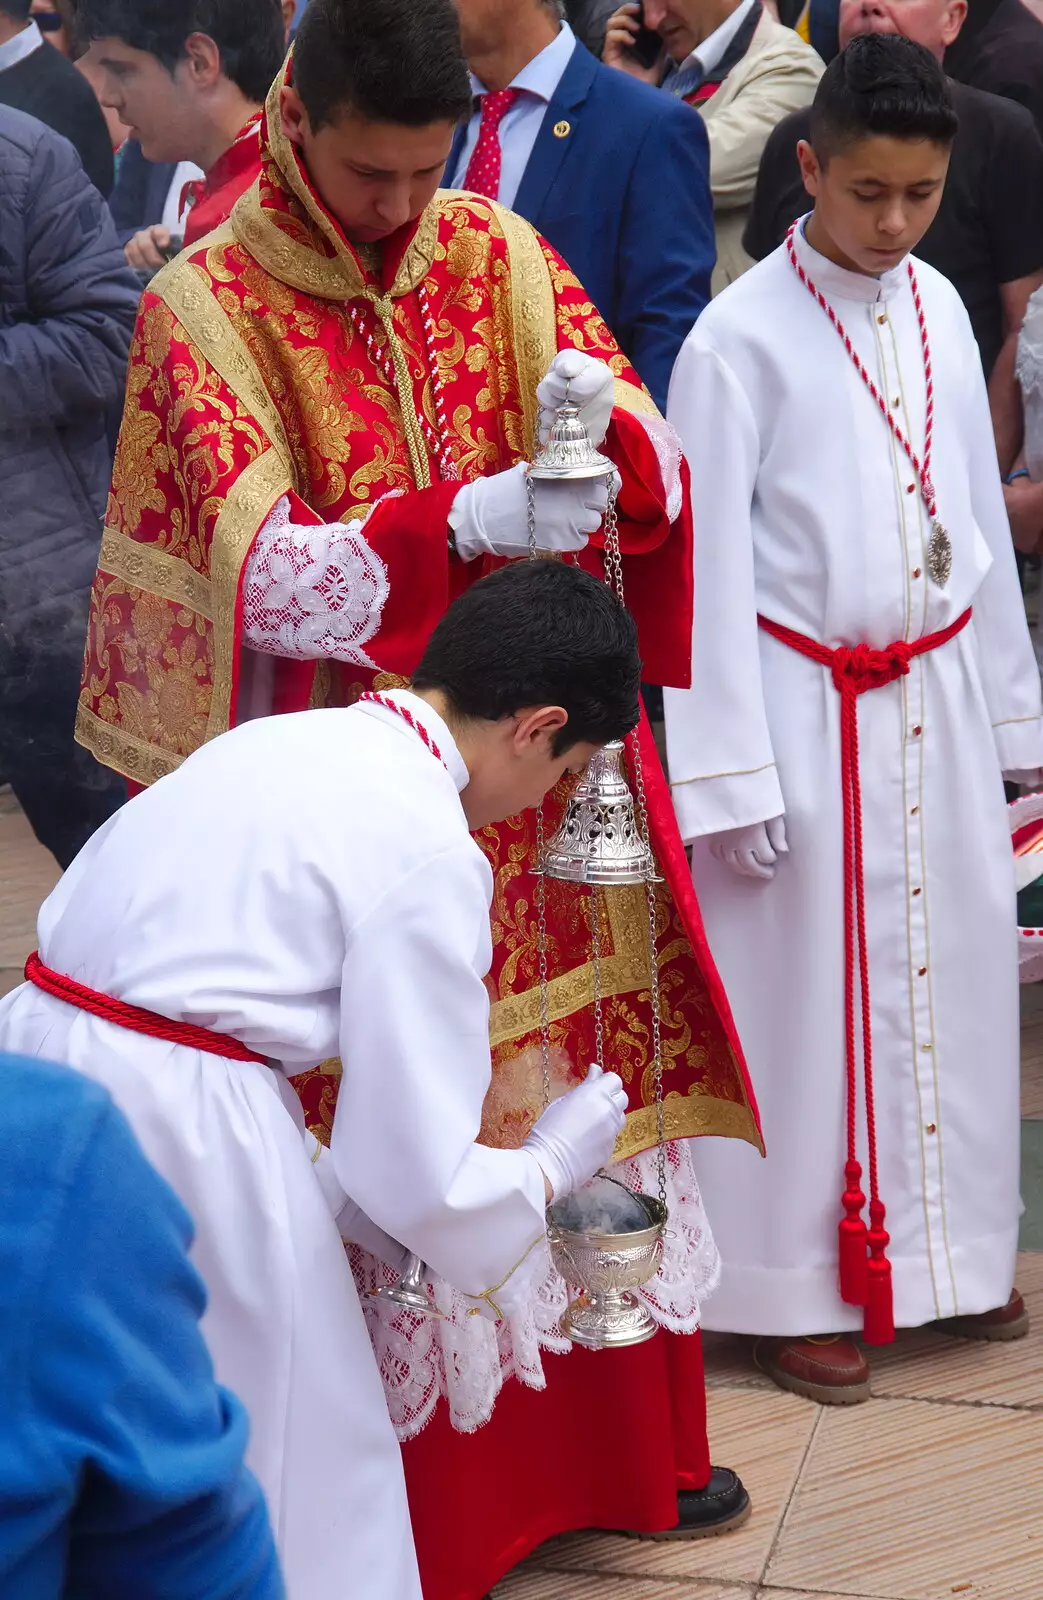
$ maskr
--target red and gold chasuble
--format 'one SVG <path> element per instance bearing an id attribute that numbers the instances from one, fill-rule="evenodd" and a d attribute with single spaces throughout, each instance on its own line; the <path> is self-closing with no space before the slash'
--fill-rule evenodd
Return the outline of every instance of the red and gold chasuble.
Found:
<path id="1" fill-rule="evenodd" d="M 143 299 L 129 370 L 128 392 L 92 606 L 77 736 L 102 761 L 143 785 L 157 780 L 206 740 L 236 724 L 241 671 L 242 578 L 250 546 L 279 498 L 290 495 L 293 522 L 317 524 L 368 518 L 364 537 L 386 565 L 390 593 L 368 651 L 378 673 L 330 662 L 277 661 L 273 710 L 353 702 L 366 688 L 404 682 L 451 598 L 496 563 L 449 557 L 446 517 L 460 482 L 499 472 L 530 456 L 538 415 L 536 388 L 559 348 L 577 347 L 608 362 L 617 376 L 617 405 L 605 447 L 621 471 L 619 514 L 627 599 L 638 623 L 647 678 L 684 686 L 689 677 L 692 595 L 691 522 L 688 508 L 670 525 L 656 452 L 637 416 L 655 409 L 571 271 L 522 219 L 474 195 L 439 193 L 416 222 L 372 253 L 351 246 L 318 199 L 279 121 L 277 84 L 262 129 L 262 174 L 221 227 L 157 275 Z M 642 737 L 653 841 L 667 879 L 656 901 L 668 1136 L 719 1134 L 761 1145 L 756 1111 L 723 990 L 710 956 L 661 766 L 645 724 Z M 480 1137 L 491 1145 L 518 1145 L 541 1108 L 533 815 L 526 813 L 478 836 L 494 868 L 494 963 L 489 978 L 494 1073 Z M 602 894 L 607 1057 L 629 1087 L 631 1111 L 618 1154 L 631 1155 L 655 1142 L 647 916 L 643 889 Z M 580 1076 L 593 1056 L 593 978 L 586 894 L 556 883 L 549 888 L 551 1025 L 558 1076 Z M 338 1067 L 332 1063 L 296 1080 L 311 1125 L 324 1137 L 331 1123 Z M 556 828 L 564 798 L 557 792 L 546 805 L 548 829 Z M 604 561 L 593 540 L 583 564 L 601 574 Z"/>

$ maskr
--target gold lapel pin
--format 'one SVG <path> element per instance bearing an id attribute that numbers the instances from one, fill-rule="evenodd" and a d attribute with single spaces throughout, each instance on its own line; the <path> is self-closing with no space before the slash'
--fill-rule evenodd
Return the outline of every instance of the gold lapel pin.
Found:
<path id="1" fill-rule="evenodd" d="M 566 120 L 562 120 L 555 124 L 553 131 L 555 137 L 561 139 L 568 137 L 571 132 L 571 124 Z"/>

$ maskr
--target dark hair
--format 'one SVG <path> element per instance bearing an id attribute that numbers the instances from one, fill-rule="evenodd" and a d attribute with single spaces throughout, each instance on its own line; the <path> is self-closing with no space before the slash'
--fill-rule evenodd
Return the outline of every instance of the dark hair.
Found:
<path id="1" fill-rule="evenodd" d="M 0 0 L 0 12 L 15 21 L 24 22 L 29 19 L 32 0 Z"/>
<path id="2" fill-rule="evenodd" d="M 554 560 L 544 559 L 510 565 L 478 581 L 454 602 L 436 628 L 412 680 L 414 689 L 442 690 L 457 716 L 493 722 L 527 707 L 558 704 L 568 711 L 568 723 L 557 733 L 553 748 L 558 756 L 582 741 L 598 745 L 624 737 L 639 719 L 640 660 L 635 622 L 605 583 L 576 567 Z"/>
<path id="3" fill-rule="evenodd" d="M 472 103 L 470 81 L 453 0 L 309 0 L 294 41 L 293 81 L 314 131 L 336 120 L 340 113 L 349 109 L 369 121 L 424 127 L 440 121 L 455 122 L 470 114 Z"/>
<path id="4" fill-rule="evenodd" d="M 196 32 L 211 38 L 219 49 L 222 71 L 253 104 L 263 103 L 285 57 L 285 31 L 280 0 L 77 0 L 77 34 L 85 41 L 113 36 L 128 46 L 155 55 L 171 74 L 186 54 L 186 40 Z"/>
<path id="5" fill-rule="evenodd" d="M 832 155 L 857 141 L 874 136 L 951 145 L 959 124 L 946 77 L 937 59 L 920 44 L 899 35 L 870 34 L 858 37 L 831 61 L 818 85 L 811 112 L 811 144 L 824 166 Z"/>

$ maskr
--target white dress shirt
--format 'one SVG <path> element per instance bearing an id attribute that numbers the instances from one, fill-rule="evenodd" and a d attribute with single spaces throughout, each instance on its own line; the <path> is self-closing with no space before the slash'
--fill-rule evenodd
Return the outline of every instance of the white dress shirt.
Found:
<path id="1" fill-rule="evenodd" d="M 7 70 L 33 53 L 43 44 L 43 36 L 36 22 L 30 22 L 28 26 L 8 40 L 0 45 L 0 71 Z"/>
<path id="2" fill-rule="evenodd" d="M 716 29 L 689 55 L 681 66 L 682 71 L 697 63 L 706 77 L 717 67 L 755 4 L 757 0 L 741 0 L 741 2 L 726 20 Z"/>
<path id="3" fill-rule="evenodd" d="M 174 236 L 182 232 L 182 218 L 183 214 L 181 199 L 185 184 L 205 177 L 203 170 L 197 165 L 189 161 L 181 161 L 176 168 L 167 195 L 160 223 Z"/>
<path id="4" fill-rule="evenodd" d="M 499 130 L 502 157 L 501 178 L 498 199 L 506 207 L 513 207 L 550 102 L 557 90 L 576 46 L 575 36 L 568 23 L 563 23 L 557 37 L 516 75 L 509 86 L 523 92 L 504 117 Z M 469 163 L 478 139 L 481 118 L 479 106 L 472 117 L 457 165 L 446 187 L 462 188 Z M 489 91 L 472 73 L 470 85 L 477 100 Z M 752 4 L 754 0 L 744 0 L 744 4 Z"/>

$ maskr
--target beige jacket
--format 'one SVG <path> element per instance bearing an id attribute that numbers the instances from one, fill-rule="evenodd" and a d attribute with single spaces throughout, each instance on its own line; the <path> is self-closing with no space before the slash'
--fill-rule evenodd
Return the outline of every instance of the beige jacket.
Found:
<path id="1" fill-rule="evenodd" d="M 712 97 L 697 106 L 707 125 L 710 148 L 711 184 L 714 200 L 718 259 L 712 282 L 715 295 L 753 264 L 742 248 L 742 238 L 755 187 L 760 160 L 767 138 L 783 116 L 810 103 L 825 66 L 816 52 L 793 30 L 780 24 L 766 10 L 762 15 L 746 55 L 734 67 Z"/>

